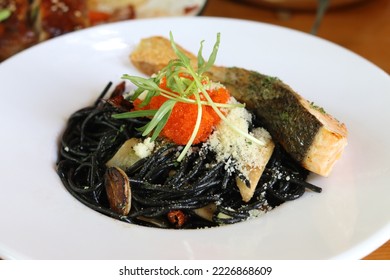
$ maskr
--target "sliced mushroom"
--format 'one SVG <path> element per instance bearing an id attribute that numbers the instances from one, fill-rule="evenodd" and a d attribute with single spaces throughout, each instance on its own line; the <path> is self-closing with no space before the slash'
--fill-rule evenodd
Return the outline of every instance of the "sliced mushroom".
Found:
<path id="1" fill-rule="evenodd" d="M 213 216 L 216 210 L 216 206 L 215 203 L 211 203 L 203 207 L 195 209 L 193 211 L 196 215 L 206 220 L 211 221 L 212 221 Z"/>
<path id="2" fill-rule="evenodd" d="M 247 180 L 249 181 L 249 185 L 243 180 L 237 176 L 236 181 L 237 187 L 239 188 L 242 199 L 245 202 L 249 202 L 251 198 L 252 198 L 257 185 L 264 170 L 264 168 L 253 168 L 248 171 L 248 176 Z"/>
<path id="3" fill-rule="evenodd" d="M 275 146 L 271 138 L 267 139 L 263 139 L 266 141 L 264 146 L 259 147 L 258 151 L 261 155 L 262 161 L 256 165 L 257 167 L 248 166 L 248 165 L 243 168 L 246 169 L 246 173 L 248 174 L 247 178 L 249 181 L 249 187 L 246 183 L 245 180 L 243 180 L 238 177 L 236 179 L 236 183 L 241 195 L 244 202 L 248 202 L 252 198 L 255 191 L 257 185 L 272 154 Z"/>
<path id="4" fill-rule="evenodd" d="M 139 215 L 136 219 L 147 223 L 159 228 L 168 228 L 169 226 L 168 222 L 167 221 L 155 218 L 140 216 Z"/>
<path id="5" fill-rule="evenodd" d="M 117 167 L 111 167 L 106 170 L 105 177 L 105 187 L 110 207 L 114 211 L 119 214 L 124 215 L 128 215 L 130 211 L 131 207 L 131 192 L 130 183 L 128 177 L 125 172 L 121 169 Z"/>
<path id="6" fill-rule="evenodd" d="M 131 138 L 126 141 L 119 149 L 116 153 L 106 164 L 107 167 L 118 167 L 122 169 L 123 170 L 125 170 L 131 166 L 139 160 L 140 158 L 133 149 L 135 145 L 139 144 L 142 140 L 135 138 Z"/>

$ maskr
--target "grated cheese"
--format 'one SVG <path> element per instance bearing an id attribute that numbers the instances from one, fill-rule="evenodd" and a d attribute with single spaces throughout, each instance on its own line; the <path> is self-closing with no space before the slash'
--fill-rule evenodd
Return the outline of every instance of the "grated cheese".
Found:
<path id="1" fill-rule="evenodd" d="M 223 161 L 226 163 L 225 168 L 229 173 L 233 172 L 235 168 L 240 171 L 243 175 L 247 176 L 251 168 L 256 168 L 262 164 L 261 155 L 259 152 L 259 147 L 257 144 L 253 143 L 244 136 L 232 130 L 225 122 L 221 121 L 205 143 L 204 148 L 209 149 L 216 153 L 217 161 Z M 248 133 L 259 139 L 263 139 L 267 141 L 271 138 L 270 134 L 263 128 L 256 128 L 251 132 L 249 132 L 249 126 L 252 121 L 252 116 L 245 108 L 235 107 L 233 109 L 229 110 L 226 116 L 228 122 L 243 132 Z M 237 103 L 237 101 L 232 97 L 229 103 Z"/>
<path id="2" fill-rule="evenodd" d="M 144 141 L 137 144 L 133 147 L 133 151 L 134 150 L 136 155 L 140 158 L 144 158 L 150 155 L 152 152 L 155 146 L 155 142 L 153 141 L 149 141 L 152 139 L 149 137 L 144 140 Z"/>

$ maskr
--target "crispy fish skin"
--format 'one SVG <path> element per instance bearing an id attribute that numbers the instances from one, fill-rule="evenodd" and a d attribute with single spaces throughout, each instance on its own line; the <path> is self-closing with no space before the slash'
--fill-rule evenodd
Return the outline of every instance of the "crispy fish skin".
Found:
<path id="1" fill-rule="evenodd" d="M 322 109 L 309 102 L 298 94 L 287 85 L 277 78 L 261 74 L 257 72 L 235 67 L 213 67 L 208 74 L 210 78 L 223 84 L 227 87 L 231 95 L 241 102 L 245 103 L 247 108 L 255 113 L 260 119 L 275 140 L 281 143 L 288 153 L 304 167 L 309 170 L 320 175 L 325 176 L 329 175 L 336 161 L 341 155 L 344 148 L 347 144 L 347 131 L 346 126 L 338 121 Z"/>
<path id="2" fill-rule="evenodd" d="M 257 72 L 235 67 L 222 67 L 214 66 L 209 70 L 208 75 L 213 81 L 221 83 L 227 87 L 231 95 L 241 102 L 245 103 L 248 109 L 252 110 L 262 121 L 275 140 L 279 141 L 288 153 L 306 169 L 322 176 L 328 176 L 337 160 L 341 155 L 347 143 L 347 127 L 318 107 L 309 102 L 280 80 Z M 133 64 L 142 72 L 149 75 L 157 72 L 167 65 L 170 59 L 175 58 L 168 39 L 156 36 L 143 39 L 130 57 Z M 194 65 L 196 65 L 196 56 L 184 50 Z"/>

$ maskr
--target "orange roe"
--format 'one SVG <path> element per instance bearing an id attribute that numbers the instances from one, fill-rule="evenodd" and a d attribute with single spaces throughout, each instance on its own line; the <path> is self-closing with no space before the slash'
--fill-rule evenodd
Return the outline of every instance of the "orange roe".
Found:
<path id="1" fill-rule="evenodd" d="M 160 135 L 169 139 L 179 145 L 186 145 L 188 142 L 193 132 L 196 122 L 198 111 L 198 105 L 179 102 L 177 102 L 173 108 L 170 116 Z M 220 122 L 220 118 L 211 106 L 207 105 L 202 105 L 202 116 L 200 126 L 196 136 L 192 144 L 197 144 L 206 141 L 216 125 Z M 227 103 L 230 97 L 230 96 L 226 88 L 221 87 L 211 90 L 207 90 L 207 92 L 215 103 Z M 144 110 L 157 109 L 168 99 L 160 95 L 152 98 L 149 104 L 140 108 L 139 106 L 142 101 L 138 99 L 134 101 L 135 110 Z M 159 86 L 162 88 L 166 88 L 166 82 L 164 78 Z M 205 100 L 202 94 L 200 99 Z"/>

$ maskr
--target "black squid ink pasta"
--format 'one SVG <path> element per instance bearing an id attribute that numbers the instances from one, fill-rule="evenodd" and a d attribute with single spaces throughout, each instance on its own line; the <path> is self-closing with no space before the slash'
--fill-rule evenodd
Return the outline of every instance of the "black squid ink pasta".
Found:
<path id="1" fill-rule="evenodd" d="M 131 208 L 127 214 L 119 213 L 111 208 L 105 185 L 105 178 L 108 168 L 106 164 L 127 140 L 133 138 L 146 139 L 138 128 L 147 124 L 150 119 L 143 117 L 120 119 L 111 117 L 133 108 L 133 104 L 122 97 L 125 91 L 125 84 L 120 82 L 109 95 L 111 82 L 91 106 L 80 109 L 70 116 L 60 140 L 57 172 L 66 188 L 75 198 L 88 207 L 103 214 L 127 223 L 160 228 L 193 229 L 218 226 L 240 222 L 260 215 L 287 201 L 294 200 L 302 196 L 306 190 L 321 192 L 321 188 L 306 182 L 308 172 L 292 159 L 279 144 L 275 142 L 275 148 L 251 199 L 244 203 L 236 184 L 236 178 L 240 176 L 247 185 L 248 181 L 238 170 L 228 171 L 227 162 L 217 160 L 215 152 L 206 149 L 200 144 L 192 145 L 190 153 L 179 162 L 177 158 L 184 146 L 157 139 L 158 145 L 151 154 L 139 160 L 131 166 L 123 170 L 131 190 L 130 202 Z M 254 116 L 253 124 L 260 123 Z M 235 164 L 232 159 L 229 164 Z"/>

